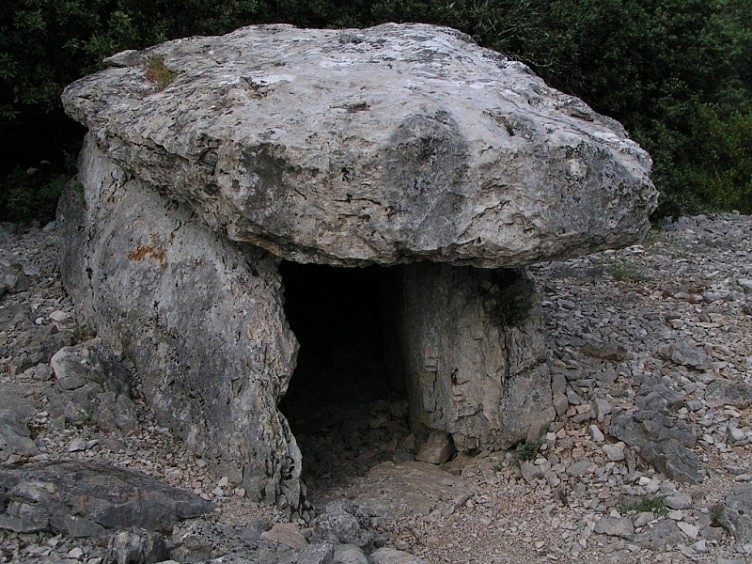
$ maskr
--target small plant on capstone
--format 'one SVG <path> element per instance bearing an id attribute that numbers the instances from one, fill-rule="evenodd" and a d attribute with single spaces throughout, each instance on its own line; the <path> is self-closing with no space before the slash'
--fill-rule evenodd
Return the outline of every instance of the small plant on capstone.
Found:
<path id="1" fill-rule="evenodd" d="M 169 69 L 167 66 L 163 55 L 154 54 L 148 57 L 146 64 L 146 71 L 145 71 L 147 80 L 155 84 L 158 92 L 162 91 L 170 85 L 174 81 L 177 76 L 177 73 Z"/>
<path id="2" fill-rule="evenodd" d="M 545 439 L 542 438 L 535 441 L 524 440 L 517 444 L 514 455 L 517 462 L 529 462 L 536 459 L 543 444 L 545 444 Z"/>
<path id="3" fill-rule="evenodd" d="M 650 277 L 644 269 L 633 264 L 625 262 L 617 262 L 612 265 L 610 269 L 610 273 L 615 280 L 622 282 L 649 282 Z"/>

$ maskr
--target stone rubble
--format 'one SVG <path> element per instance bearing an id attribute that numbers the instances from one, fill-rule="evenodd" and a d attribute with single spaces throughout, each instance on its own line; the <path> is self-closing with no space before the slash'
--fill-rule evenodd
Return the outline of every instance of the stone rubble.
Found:
<path id="1" fill-rule="evenodd" d="M 558 420 L 542 431 L 542 439 L 506 452 L 481 452 L 471 458 L 462 454 L 438 467 L 414 460 L 422 445 L 407 429 L 405 407 L 385 402 L 352 407 L 366 421 L 364 426 L 334 425 L 323 433 L 300 438 L 305 461 L 311 460 L 306 481 L 317 512 L 313 522 L 288 522 L 278 510 L 247 501 L 237 483 L 209 473 L 206 462 L 188 451 L 145 407 L 137 374 L 121 363 L 134 380 L 128 391 L 115 380 L 104 382 L 83 378 L 74 386 L 52 359 L 87 352 L 92 365 L 98 345 L 88 329 L 78 325 L 72 305 L 60 286 L 56 264 L 56 230 L 2 226 L 0 233 L 0 268 L 3 281 L 23 273 L 0 298 L 0 475 L 61 462 L 92 468 L 96 464 L 135 473 L 183 491 L 215 507 L 202 516 L 177 522 L 161 531 L 134 522 L 102 538 L 70 535 L 70 529 L 13 530 L 8 507 L 29 518 L 51 481 L 42 479 L 17 489 L 1 482 L 0 561 L 59 562 L 153 561 L 166 555 L 174 561 L 263 562 L 743 562 L 752 559 L 752 414 L 750 394 L 752 375 L 752 218 L 733 215 L 685 217 L 654 230 L 641 246 L 535 267 L 532 272 L 541 290 Z M 111 392 L 129 409 L 128 425 L 107 424 L 100 397 Z M 81 403 L 70 393 L 90 386 Z M 287 532 L 287 545 L 271 534 L 274 530 Z"/>

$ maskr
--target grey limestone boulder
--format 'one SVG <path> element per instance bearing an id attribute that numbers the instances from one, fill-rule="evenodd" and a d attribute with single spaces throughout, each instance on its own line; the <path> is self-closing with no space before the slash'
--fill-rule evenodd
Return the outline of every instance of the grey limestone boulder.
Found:
<path id="1" fill-rule="evenodd" d="M 752 543 L 752 487 L 748 484 L 739 484 L 734 486 L 727 492 L 724 501 L 714 506 L 711 511 L 714 523 L 723 527 L 733 536 L 738 545 L 747 545 Z"/>
<path id="2" fill-rule="evenodd" d="M 79 180 L 85 188 L 84 196 L 74 187 L 62 199 L 58 214 L 64 231 L 61 274 L 82 315 L 105 339 L 117 344 L 142 375 L 145 394 L 160 420 L 176 432 L 222 476 L 243 487 L 251 498 L 296 508 L 300 505 L 300 453 L 284 417 L 275 406 L 285 391 L 294 366 L 297 344 L 283 316 L 280 280 L 275 261 L 256 248 L 240 249 L 216 237 L 187 207 L 173 203 L 126 174 L 89 142 L 84 148 L 79 167 Z"/>
<path id="3" fill-rule="evenodd" d="M 285 25 L 245 27 L 223 37 L 202 37 L 170 41 L 128 59 L 132 64 L 103 71 L 70 84 L 62 97 L 66 112 L 89 129 L 99 148 L 125 170 L 177 199 L 188 202 L 210 227 L 236 241 L 249 242 L 294 261 L 349 265 L 368 263 L 385 265 L 426 260 L 490 267 L 516 266 L 628 244 L 646 234 L 657 194 L 649 179 L 650 157 L 612 120 L 597 114 L 579 100 L 549 88 L 524 65 L 476 45 L 468 36 L 450 29 L 424 25 L 384 25 L 364 30 L 304 30 Z M 158 55 L 177 78 L 161 92 L 146 79 L 144 67 Z"/>
<path id="4" fill-rule="evenodd" d="M 165 540 L 159 533 L 143 530 L 131 530 L 129 531 L 121 531 L 111 536 L 108 545 L 107 561 L 117 564 L 147 563 L 162 562 L 168 558 L 169 554 Z"/>
<path id="5" fill-rule="evenodd" d="M 0 468 L 0 528 L 17 532 L 48 531 L 74 537 L 104 537 L 110 532 L 132 527 L 140 527 L 153 531 L 170 532 L 178 521 L 198 516 L 213 511 L 213 506 L 196 495 L 164 484 L 154 478 L 138 473 L 101 465 L 72 462 L 53 462 L 44 464 Z"/>
<path id="6" fill-rule="evenodd" d="M 21 458 L 38 454 L 39 450 L 31 436 L 29 424 L 36 412 L 33 402 L 23 396 L 20 389 L 16 390 L 6 386 L 0 400 L 0 463 L 5 463 L 11 461 L 15 458 Z"/>
<path id="7" fill-rule="evenodd" d="M 90 420 L 105 432 L 117 431 L 124 434 L 135 432 L 139 429 L 136 407 L 130 396 L 130 388 L 127 374 L 120 361 L 107 344 L 100 339 L 95 339 L 70 347 L 64 347 L 54 354 L 50 363 L 61 393 L 49 393 L 48 398 L 53 415 L 57 412 L 63 415 L 68 423 L 80 425 Z"/>

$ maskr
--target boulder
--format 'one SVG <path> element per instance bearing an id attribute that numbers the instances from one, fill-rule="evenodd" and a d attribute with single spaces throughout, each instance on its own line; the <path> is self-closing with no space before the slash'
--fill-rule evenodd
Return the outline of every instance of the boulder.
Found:
<path id="1" fill-rule="evenodd" d="M 429 435 L 426 441 L 419 450 L 416 456 L 416 461 L 440 465 L 448 461 L 454 453 L 454 447 L 451 437 L 448 433 L 439 431 L 432 431 Z"/>
<path id="2" fill-rule="evenodd" d="M 708 406 L 716 408 L 726 405 L 731 405 L 740 408 L 748 408 L 752 402 L 752 386 L 741 380 L 731 380 L 723 378 L 717 378 L 707 386 L 705 397 Z"/>
<path id="3" fill-rule="evenodd" d="M 633 537 L 632 542 L 640 547 L 653 550 L 662 550 L 671 545 L 675 545 L 685 542 L 685 537 L 675 521 L 668 519 L 664 519 L 648 526 L 642 531 Z"/>
<path id="4" fill-rule="evenodd" d="M 260 538 L 263 540 L 279 543 L 295 549 L 303 548 L 308 542 L 297 526 L 292 523 L 276 523 L 270 530 L 262 533 Z"/>
<path id="5" fill-rule="evenodd" d="M 138 530 L 132 531 L 122 531 L 110 537 L 108 545 L 107 561 L 117 564 L 129 564 L 138 563 L 150 564 L 156 562 L 164 562 L 170 555 L 164 538 L 158 533 L 152 531 Z"/>
<path id="6" fill-rule="evenodd" d="M 336 501 L 329 503 L 321 514 L 317 516 L 313 522 L 313 542 L 319 543 L 328 542 L 337 545 L 353 545 L 361 549 L 370 548 L 376 536 L 369 526 L 370 516 L 355 503 L 349 500 L 345 501 Z"/>
<path id="7" fill-rule="evenodd" d="M 647 232 L 657 194 L 649 178 L 651 160 L 614 120 L 598 115 L 581 101 L 550 88 L 526 66 L 475 44 L 470 37 L 451 29 L 419 24 L 387 24 L 364 30 L 305 30 L 286 25 L 250 26 L 221 37 L 202 37 L 171 41 L 122 60 L 119 65 L 73 83 L 64 91 L 63 102 L 67 113 L 89 129 L 100 150 L 126 171 L 175 199 L 187 202 L 212 229 L 234 241 L 249 242 L 295 262 L 349 265 L 402 263 L 427 260 L 489 267 L 522 265 L 631 244 Z M 174 73 L 174 81 L 162 90 L 147 78 L 147 66 L 161 63 Z"/>
<path id="8" fill-rule="evenodd" d="M 650 159 L 615 122 L 596 114 L 582 102 L 547 87 L 524 66 L 478 46 L 460 32 L 431 26 L 389 24 L 365 30 L 302 30 L 284 25 L 246 27 L 226 36 L 184 39 L 110 59 L 116 66 L 71 84 L 62 96 L 67 112 L 90 129 L 80 157 L 79 178 L 68 187 L 57 212 L 62 242 L 61 274 L 82 319 L 133 363 L 143 383 L 143 393 L 162 424 L 171 428 L 217 472 L 252 497 L 307 516 L 300 450 L 280 406 L 296 367 L 299 344 L 288 323 L 282 265 L 320 262 L 325 268 L 380 265 L 379 282 L 363 301 L 378 300 L 383 343 L 385 376 L 408 398 L 410 426 L 420 434 L 444 431 L 461 453 L 512 446 L 554 418 L 547 354 L 542 340 L 539 298 L 524 265 L 635 242 L 647 231 L 657 195 L 649 179 Z M 147 79 L 149 65 L 167 64 L 175 80 L 159 88 Z"/>
<path id="9" fill-rule="evenodd" d="M 641 409 L 617 415 L 607 430 L 611 436 L 639 450 L 643 460 L 668 477 L 681 482 L 695 483 L 702 482 L 704 475 L 702 459 L 692 450 L 698 439 L 695 431 L 687 423 L 672 416 L 663 405 L 656 409 Z M 649 392 L 646 396 L 638 396 L 644 400 L 653 392 Z"/>
<path id="10" fill-rule="evenodd" d="M 79 181 L 84 187 L 85 202 L 75 185 L 62 197 L 58 214 L 64 232 L 60 273 L 83 318 L 134 363 L 142 377 L 144 394 L 162 424 L 171 428 L 220 475 L 243 487 L 252 499 L 297 508 L 300 504 L 300 452 L 283 415 L 275 407 L 284 393 L 294 367 L 297 345 L 283 315 L 280 277 L 275 260 L 258 248 L 240 248 L 210 232 L 188 207 L 170 202 L 114 164 L 89 141 L 84 147 L 79 165 Z"/>
<path id="11" fill-rule="evenodd" d="M 34 441 L 29 425 L 37 411 L 31 399 L 24 397 L 23 390 L 6 386 L 0 398 L 0 463 L 8 463 L 18 459 L 33 456 L 40 453 Z"/>
<path id="12" fill-rule="evenodd" d="M 136 405 L 131 398 L 129 377 L 121 363 L 108 344 L 100 339 L 94 339 L 77 345 L 60 349 L 52 358 L 50 363 L 59 387 L 58 393 L 48 393 L 49 408 L 54 415 L 61 414 L 69 424 L 80 425 L 90 422 L 97 425 L 99 429 L 105 432 L 133 433 L 139 430 Z"/>
<path id="13" fill-rule="evenodd" d="M 734 538 L 738 545 L 749 545 L 752 541 L 752 486 L 748 484 L 739 484 L 731 487 L 725 496 L 723 502 L 716 504 L 711 511 L 714 524 L 724 527 Z"/>
<path id="14" fill-rule="evenodd" d="M 641 455 L 646 462 L 670 478 L 679 482 L 692 483 L 702 482 L 704 477 L 703 464 L 699 456 L 690 449 L 681 444 L 676 439 L 668 439 L 658 442 L 648 442 L 643 448 Z"/>
<path id="15" fill-rule="evenodd" d="M 139 473 L 101 465 L 78 463 L 73 461 L 0 468 L 0 529 L 22 532 L 44 531 L 64 534 L 71 537 L 102 537 L 113 531 L 133 527 L 169 533 L 178 521 L 198 516 L 213 511 L 213 506 L 196 495 L 167 485 L 154 478 Z"/>

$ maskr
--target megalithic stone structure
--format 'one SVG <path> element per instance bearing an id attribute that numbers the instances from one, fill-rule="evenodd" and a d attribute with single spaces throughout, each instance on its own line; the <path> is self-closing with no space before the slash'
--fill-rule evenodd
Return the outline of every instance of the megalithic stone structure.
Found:
<path id="1" fill-rule="evenodd" d="M 462 452 L 509 447 L 554 415 L 536 291 L 523 269 L 526 265 L 636 243 L 646 232 L 658 197 L 649 177 L 651 160 L 614 120 L 597 114 L 581 101 L 550 88 L 522 64 L 476 45 L 468 36 L 451 29 L 419 24 L 389 24 L 362 30 L 307 30 L 285 25 L 250 26 L 221 37 L 193 37 L 110 57 L 112 67 L 71 84 L 62 96 L 66 112 L 89 129 L 80 160 L 79 184 L 68 189 L 58 212 L 64 231 L 63 278 L 79 309 L 100 334 L 131 358 L 143 382 L 145 395 L 164 424 L 172 428 L 220 474 L 243 486 L 250 497 L 297 511 L 302 507 L 301 455 L 285 417 L 277 410 L 295 368 L 298 345 L 285 317 L 280 260 L 345 267 L 388 266 L 383 292 L 388 372 L 407 392 L 413 428 L 446 430 Z M 164 63 L 175 80 L 159 87 L 148 79 L 148 66 Z"/>

